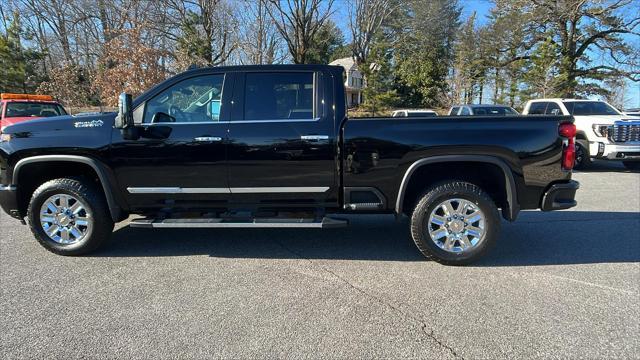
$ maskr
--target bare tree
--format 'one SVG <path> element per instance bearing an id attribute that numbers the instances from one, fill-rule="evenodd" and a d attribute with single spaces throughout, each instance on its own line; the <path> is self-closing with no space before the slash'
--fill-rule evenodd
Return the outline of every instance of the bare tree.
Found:
<path id="1" fill-rule="evenodd" d="M 267 8 L 267 4 L 263 1 L 258 1 L 246 0 L 239 15 L 244 25 L 241 28 L 240 48 L 241 52 L 239 62 L 243 64 L 270 64 L 282 61 L 284 56 L 282 49 L 282 40 L 273 20 L 269 15 Z"/>
<path id="2" fill-rule="evenodd" d="M 236 36 L 239 26 L 230 4 L 223 0 L 167 0 L 167 4 L 171 13 L 167 18 L 170 26 L 181 31 L 165 30 L 164 35 L 178 42 L 178 61 L 185 64 L 190 61 L 196 65 L 217 66 L 225 63 L 232 53 L 238 46 Z M 162 24 L 163 28 L 168 24 Z"/>
<path id="3" fill-rule="evenodd" d="M 265 2 L 267 11 L 274 22 L 280 34 L 285 41 L 288 49 L 295 64 L 303 64 L 307 62 L 307 55 L 315 35 L 332 13 L 333 4 L 335 0 L 258 0 Z"/>
<path id="4" fill-rule="evenodd" d="M 518 48 L 502 65 L 507 65 L 513 61 L 529 60 L 539 44 L 550 38 L 553 45 L 558 46 L 559 54 L 557 61 L 561 80 L 558 86 L 558 95 L 569 97 L 581 92 L 578 79 L 601 80 L 612 77 L 625 77 L 634 81 L 640 81 L 640 63 L 634 48 L 620 35 L 627 34 L 640 35 L 640 13 L 637 8 L 637 0 L 602 0 L 598 1 L 576 0 L 553 1 L 549 0 L 496 0 L 497 7 L 521 9 L 521 27 L 527 35 L 521 44 L 515 44 Z M 597 56 L 612 59 L 613 65 L 591 60 Z M 587 83 L 584 88 L 590 93 L 595 88 Z M 504 50 L 510 52 L 515 49 L 511 47 Z"/>
<path id="5" fill-rule="evenodd" d="M 365 63 L 369 54 L 371 45 L 375 34 L 394 11 L 397 6 L 397 1 L 393 0 L 350 0 L 348 8 L 349 16 L 349 24 L 352 36 L 352 49 L 355 60 L 359 64 Z"/>
<path id="6" fill-rule="evenodd" d="M 29 15 L 37 18 L 40 23 L 46 25 L 47 28 L 50 29 L 59 44 L 60 44 L 64 61 L 69 64 L 74 64 L 75 60 L 71 50 L 71 44 L 70 33 L 72 30 L 73 21 L 70 15 L 73 14 L 72 7 L 72 0 L 21 0 L 24 7 L 29 13 Z"/>

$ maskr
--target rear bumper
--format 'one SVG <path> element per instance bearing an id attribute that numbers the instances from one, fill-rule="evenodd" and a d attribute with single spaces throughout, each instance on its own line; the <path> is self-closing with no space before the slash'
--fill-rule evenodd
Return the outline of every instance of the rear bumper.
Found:
<path id="1" fill-rule="evenodd" d="M 576 192 L 579 188 L 579 182 L 571 180 L 566 183 L 557 183 L 550 186 L 543 196 L 541 206 L 542 211 L 547 211 L 567 209 L 578 205 L 574 198 Z"/>
<path id="2" fill-rule="evenodd" d="M 15 185 L 0 185 L 0 207 L 8 214 L 13 217 L 17 219 L 22 219 L 22 215 L 21 217 L 18 210 L 17 190 Z"/>

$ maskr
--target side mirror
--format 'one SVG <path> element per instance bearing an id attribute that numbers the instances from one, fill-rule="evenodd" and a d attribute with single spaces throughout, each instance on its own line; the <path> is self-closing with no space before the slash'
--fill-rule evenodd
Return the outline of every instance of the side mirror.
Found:
<path id="1" fill-rule="evenodd" d="M 125 93 L 121 93 L 119 97 L 118 104 L 118 114 L 115 120 L 115 128 L 121 129 L 125 129 L 130 128 L 134 126 L 133 120 L 132 107 L 132 95 Z"/>
<path id="2" fill-rule="evenodd" d="M 134 125 L 132 110 L 132 96 L 129 94 L 121 93 L 119 97 L 118 106 L 119 111 L 117 116 L 115 120 L 114 127 L 121 130 L 124 139 L 131 140 L 136 140 L 140 137 L 138 129 Z"/>

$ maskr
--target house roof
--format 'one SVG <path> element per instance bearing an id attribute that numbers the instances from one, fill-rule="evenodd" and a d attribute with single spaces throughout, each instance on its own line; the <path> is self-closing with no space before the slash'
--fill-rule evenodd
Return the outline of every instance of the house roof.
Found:
<path id="1" fill-rule="evenodd" d="M 344 68 L 348 71 L 353 69 L 357 69 L 357 66 L 353 57 L 344 57 L 346 58 L 337 59 L 331 62 L 329 65 L 334 65 L 341 66 Z"/>

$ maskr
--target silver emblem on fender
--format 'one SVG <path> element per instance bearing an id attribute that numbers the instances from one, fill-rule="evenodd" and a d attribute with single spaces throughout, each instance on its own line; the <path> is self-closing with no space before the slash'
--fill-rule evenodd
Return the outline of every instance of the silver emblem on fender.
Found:
<path id="1" fill-rule="evenodd" d="M 95 120 L 91 121 L 83 121 L 75 122 L 74 125 L 75 128 L 87 128 L 100 127 L 104 125 L 104 122 L 101 120 Z"/>

